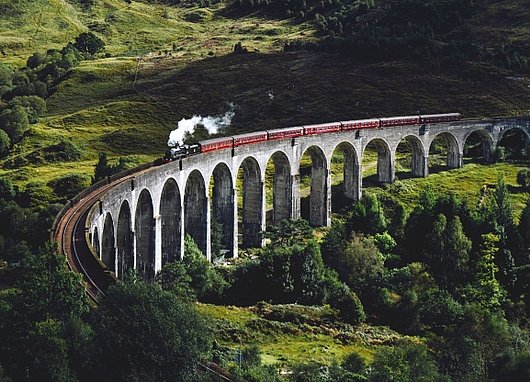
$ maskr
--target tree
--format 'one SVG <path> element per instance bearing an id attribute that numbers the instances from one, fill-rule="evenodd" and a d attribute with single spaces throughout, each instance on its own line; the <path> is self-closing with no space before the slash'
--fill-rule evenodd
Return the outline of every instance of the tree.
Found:
<path id="1" fill-rule="evenodd" d="M 53 189 L 55 194 L 66 199 L 70 199 L 82 191 L 90 185 L 90 181 L 88 176 L 79 174 L 67 174 L 48 182 L 48 185 Z"/>
<path id="2" fill-rule="evenodd" d="M 92 318 L 95 336 L 98 364 L 95 379 L 121 381 L 135 380 L 152 381 L 196 381 L 196 371 L 200 360 L 209 348 L 210 338 L 205 322 L 192 305 L 180 302 L 174 295 L 161 289 L 158 285 L 138 282 L 126 282 L 110 287 Z"/>
<path id="3" fill-rule="evenodd" d="M 320 247 L 313 239 L 304 247 L 294 247 L 291 256 L 291 267 L 290 272 L 293 279 L 293 291 L 297 302 L 304 304 L 319 304 L 322 300 L 322 294 L 320 288 L 320 283 L 323 275 L 324 267 L 320 251 Z"/>
<path id="4" fill-rule="evenodd" d="M 10 107 L 19 106 L 23 107 L 26 111 L 28 116 L 29 123 L 35 123 L 39 120 L 37 119 L 46 112 L 46 104 L 43 98 L 33 95 L 28 96 L 18 96 L 13 98 L 9 103 Z"/>
<path id="5" fill-rule="evenodd" d="M 482 235 L 481 240 L 478 260 L 475 266 L 475 270 L 474 275 L 475 279 L 472 285 L 470 292 L 472 300 L 488 309 L 490 311 L 498 311 L 501 307 L 505 293 L 502 287 L 496 277 L 496 275 L 499 270 L 495 262 L 495 257 L 498 252 L 498 247 L 496 246 L 500 239 L 495 235 L 491 233 Z"/>
<path id="6" fill-rule="evenodd" d="M 4 130 L 8 135 L 12 143 L 17 143 L 21 141 L 24 134 L 29 127 L 29 123 L 28 116 L 26 111 L 23 107 L 19 106 L 15 106 L 12 108 L 7 109 L 0 114 L 0 129 Z"/>
<path id="7" fill-rule="evenodd" d="M 263 237 L 270 240 L 270 245 L 273 247 L 291 246 L 297 244 L 303 244 L 312 238 L 313 234 L 313 231 L 308 222 L 303 219 L 293 220 L 285 219 L 281 222 L 279 227 L 275 226 L 269 227 L 266 232 L 263 232 Z"/>
<path id="8" fill-rule="evenodd" d="M 347 355 L 345 359 L 342 364 L 342 367 L 349 371 L 353 373 L 360 374 L 361 374 L 365 371 L 366 367 L 366 363 L 365 359 L 358 353 L 354 352 Z"/>
<path id="9" fill-rule="evenodd" d="M 192 279 L 188 273 L 188 270 L 182 261 L 176 261 L 165 264 L 160 273 L 156 275 L 156 280 L 163 289 L 169 291 L 177 296 L 180 300 L 191 301 L 196 300 L 196 295 L 195 290 L 191 287 Z"/>
<path id="10" fill-rule="evenodd" d="M 267 247 L 266 251 L 262 257 L 260 267 L 262 270 L 262 277 L 264 277 L 264 285 L 267 289 L 267 298 L 276 303 L 288 303 L 293 301 L 294 297 L 294 280 L 291 271 L 291 255 L 294 247 L 279 247 L 274 246 Z"/>
<path id="11" fill-rule="evenodd" d="M 518 231 L 521 236 L 523 244 L 523 251 L 525 251 L 528 258 L 530 250 L 530 199 L 528 199 L 526 205 L 523 210 L 520 219 L 518 227 Z"/>
<path id="12" fill-rule="evenodd" d="M 2 199 L 6 201 L 10 200 L 14 198 L 16 194 L 15 188 L 13 186 L 12 182 L 7 178 L 2 177 L 1 179 L 0 177 L 0 199 Z"/>
<path id="13" fill-rule="evenodd" d="M 60 320 L 65 320 L 70 317 L 79 317 L 88 311 L 88 302 L 84 286 L 80 275 L 69 270 L 67 266 L 65 256 L 58 256 L 56 245 L 52 243 L 46 243 L 40 251 L 38 256 L 32 255 L 23 259 L 21 277 L 17 280 L 16 287 L 21 291 L 20 298 L 17 302 L 24 310 L 24 315 L 34 321 L 42 321 L 48 318 Z"/>
<path id="14" fill-rule="evenodd" d="M 382 347 L 376 353 L 371 368 L 368 379 L 369 382 L 388 382 L 392 381 L 403 382 L 434 382 L 440 378 L 439 372 L 436 364 L 430 355 L 426 346 L 422 344 L 416 344 L 409 342 L 402 342 L 390 347 Z"/>
<path id="15" fill-rule="evenodd" d="M 371 285 L 376 285 L 381 278 L 384 268 L 384 259 L 372 240 L 358 234 L 353 236 L 346 246 L 343 252 L 337 254 L 331 265 L 331 267 L 337 271 L 341 280 L 351 287 L 351 289 L 363 297 L 363 292 L 370 288 Z"/>
<path id="16" fill-rule="evenodd" d="M 35 52 L 28 58 L 26 66 L 29 68 L 34 69 L 45 63 L 46 59 L 46 55 L 40 52 Z"/>
<path id="17" fill-rule="evenodd" d="M 511 295 L 514 291 L 514 287 L 517 279 L 515 270 L 516 262 L 514 256 L 517 252 L 519 244 L 513 218 L 513 211 L 509 199 L 509 192 L 503 177 L 501 175 L 498 179 L 495 190 L 492 196 L 493 206 L 494 228 L 495 232 L 499 237 L 499 254 L 496 259 L 500 272 L 500 280 Z"/>
<path id="18" fill-rule="evenodd" d="M 94 175 L 92 178 L 92 182 L 93 184 L 107 177 L 125 170 L 127 167 L 127 163 L 125 158 L 121 157 L 117 160 L 119 161 L 113 165 L 109 163 L 107 157 L 106 153 L 100 153 L 99 157 L 94 169 Z M 71 154 L 70 156 L 72 157 L 77 154 L 78 149 L 69 142 L 62 140 L 56 147 L 61 148 L 60 152 L 66 152 Z"/>
<path id="19" fill-rule="evenodd" d="M 432 227 L 432 231 L 427 235 L 426 240 L 427 246 L 425 252 L 425 261 L 430 267 L 432 275 L 437 281 L 442 289 L 446 289 L 452 291 L 464 282 L 467 272 L 469 253 L 471 246 L 471 241 L 466 237 L 459 216 L 454 216 L 448 221 L 444 214 L 439 214 L 436 219 Z"/>
<path id="20" fill-rule="evenodd" d="M 84 32 L 79 35 L 75 40 L 74 46 L 81 52 L 93 55 L 94 54 L 100 51 L 105 48 L 105 43 L 98 37 L 94 33 L 90 32 Z"/>
<path id="21" fill-rule="evenodd" d="M 4 158 L 9 153 L 11 146 L 11 141 L 8 135 L 5 131 L 0 129 L 0 158 Z"/>
<path id="22" fill-rule="evenodd" d="M 365 195 L 360 201 L 355 204 L 351 213 L 348 219 L 348 231 L 362 232 L 368 234 L 374 234 L 383 232 L 386 228 L 387 224 L 383 209 L 378 199 L 375 195 Z"/>
<path id="23" fill-rule="evenodd" d="M 194 290 L 198 300 L 204 302 L 214 302 L 219 301 L 227 284 L 211 263 L 207 260 L 190 235 L 186 235 L 184 242 L 184 257 L 182 261 L 187 273 L 191 279 L 190 287 Z"/>
<path id="24" fill-rule="evenodd" d="M 2 65 L 0 67 L 0 96 L 12 89 L 13 83 L 13 70 L 10 66 Z"/>
<path id="25" fill-rule="evenodd" d="M 528 191 L 530 188 L 530 169 L 521 169 L 517 174 L 517 182 L 523 189 Z"/>
<path id="26" fill-rule="evenodd" d="M 9 366 L 10 375 L 16 380 L 71 380 L 72 372 L 68 364 L 68 343 L 62 331 L 62 323 L 73 319 L 77 319 L 88 312 L 88 302 L 85 289 L 81 281 L 81 276 L 67 269 L 65 257 L 58 255 L 56 247 L 48 242 L 37 255 L 26 253 L 22 260 L 14 288 L 0 297 L 0 362 Z"/>
<path id="27" fill-rule="evenodd" d="M 109 166 L 107 158 L 106 153 L 100 153 L 99 156 L 98 161 L 95 166 L 94 173 L 94 177 L 93 175 L 92 182 L 93 184 L 105 178 L 110 175 Z"/>

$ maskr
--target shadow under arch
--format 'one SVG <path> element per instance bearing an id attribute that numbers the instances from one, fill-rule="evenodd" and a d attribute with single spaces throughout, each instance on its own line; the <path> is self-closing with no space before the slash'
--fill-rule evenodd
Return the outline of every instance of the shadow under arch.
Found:
<path id="1" fill-rule="evenodd" d="M 201 172 L 197 170 L 193 170 L 187 178 L 184 197 L 184 227 L 185 233 L 190 235 L 204 255 L 207 256 L 207 196 L 204 178 Z"/>
<path id="2" fill-rule="evenodd" d="M 504 147 L 504 152 L 502 156 L 509 159 L 527 159 L 530 154 L 530 133 L 524 129 L 518 126 L 514 126 L 502 132 L 498 139 L 496 147 L 499 148 Z"/>
<path id="3" fill-rule="evenodd" d="M 418 137 L 414 135 L 406 135 L 401 139 L 396 147 L 394 156 L 395 160 L 399 162 L 402 167 L 409 168 L 412 176 L 421 177 L 426 177 L 428 174 L 428 167 L 426 161 L 425 149 L 422 143 Z M 406 158 L 398 158 L 398 154 L 404 155 Z M 408 159 L 408 154 L 410 154 L 410 162 Z"/>
<path id="4" fill-rule="evenodd" d="M 155 273 L 155 227 L 152 198 L 150 193 L 147 189 L 143 189 L 140 194 L 136 208 L 135 221 L 136 256 L 136 269 L 144 281 L 150 281 L 154 279 Z"/>
<path id="5" fill-rule="evenodd" d="M 271 225 L 279 226 L 282 220 L 292 218 L 292 187 L 291 164 L 286 154 L 282 151 L 276 151 L 268 159 L 267 164 L 266 179 L 272 178 L 272 185 L 265 188 L 270 189 L 272 193 L 272 215 L 270 221 Z"/>
<path id="6" fill-rule="evenodd" d="M 388 143 L 384 139 L 378 138 L 372 138 L 364 147 L 362 156 L 364 164 L 366 151 L 375 149 L 377 156 L 377 166 L 376 183 L 392 183 L 394 180 L 394 167 L 392 161 L 392 156 L 390 148 Z M 363 172 L 365 171 L 366 167 L 363 163 Z"/>
<path id="7" fill-rule="evenodd" d="M 463 141 L 463 151 L 464 157 L 471 158 L 477 158 L 483 162 L 488 163 L 493 160 L 493 140 L 490 134 L 486 130 L 482 129 L 473 130 L 473 131 L 466 135 Z"/>
<path id="8" fill-rule="evenodd" d="M 107 213 L 104 224 L 103 234 L 102 239 L 102 244 L 101 259 L 109 271 L 116 273 L 116 250 L 115 246 L 114 225 L 112 217 L 110 213 Z"/>
<path id="9" fill-rule="evenodd" d="M 211 242 L 211 252 L 212 256 L 220 255 L 225 253 L 230 256 L 234 256 L 234 189 L 231 172 L 228 166 L 224 163 L 219 163 L 214 169 L 210 180 L 211 202 L 211 232 L 212 237 Z"/>
<path id="10" fill-rule="evenodd" d="M 243 248 L 260 247 L 262 243 L 261 231 L 264 229 L 263 225 L 264 221 L 263 200 L 264 185 L 261 179 L 261 172 L 260 167 L 257 161 L 254 157 L 247 157 L 242 162 L 238 170 L 238 178 L 242 180 L 242 206 L 238 210 L 238 214 L 240 218 L 241 231 L 241 243 Z"/>
<path id="11" fill-rule="evenodd" d="M 180 191 L 176 181 L 170 177 L 165 183 L 162 190 L 160 202 L 161 245 L 161 250 L 162 266 L 169 262 L 173 262 L 181 258 L 181 214 L 182 212 Z"/>
<path id="12" fill-rule="evenodd" d="M 95 226 L 92 241 L 92 246 L 95 252 L 99 259 L 101 257 L 100 254 L 101 253 L 100 248 L 100 244 L 98 228 L 96 227 Z"/>
<path id="13" fill-rule="evenodd" d="M 331 201 L 328 189 L 331 185 L 329 183 L 329 172 L 327 166 L 327 160 L 323 150 L 319 147 L 314 145 L 307 148 L 302 155 L 302 159 L 305 155 L 309 155 L 311 159 L 311 167 L 310 171 L 311 177 L 309 201 L 309 215 L 302 199 L 301 206 L 302 217 L 308 220 L 311 226 L 315 227 L 322 226 L 327 226 L 329 218 L 328 213 Z M 301 177 L 303 172 L 301 167 L 299 171 Z"/>
<path id="14" fill-rule="evenodd" d="M 123 279 L 127 271 L 134 268 L 133 235 L 131 227 L 132 224 L 131 219 L 131 213 L 129 203 L 125 200 L 121 205 L 118 219 L 116 239 L 118 263 L 117 276 L 119 279 Z"/>
<path id="15" fill-rule="evenodd" d="M 359 200 L 360 196 L 360 173 L 359 158 L 355 147 L 350 142 L 344 141 L 338 144 L 333 150 L 331 162 L 332 162 L 332 169 L 334 164 L 341 162 L 343 167 L 342 176 L 343 180 L 342 187 L 343 196 L 352 200 Z M 342 161 L 340 161 L 340 156 L 335 154 L 339 151 L 342 155 Z"/>
<path id="16" fill-rule="evenodd" d="M 429 167 L 435 167 L 436 165 L 432 157 L 440 154 L 444 154 L 443 150 L 439 149 L 441 144 L 446 147 L 445 165 L 449 168 L 457 168 L 461 167 L 462 163 L 462 159 L 460 155 L 458 142 L 455 136 L 448 132 L 441 132 L 434 137 L 431 141 L 429 145 Z"/>

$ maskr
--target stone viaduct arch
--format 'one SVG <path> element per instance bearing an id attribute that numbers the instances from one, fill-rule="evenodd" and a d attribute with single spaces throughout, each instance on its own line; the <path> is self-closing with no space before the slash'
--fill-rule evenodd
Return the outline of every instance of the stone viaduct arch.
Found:
<path id="1" fill-rule="evenodd" d="M 311 158 L 311 186 L 309 220 L 312 226 L 325 226 L 331 223 L 331 158 L 336 150 L 343 152 L 344 172 L 344 194 L 355 201 L 362 196 L 362 159 L 368 145 L 372 142 L 377 151 L 378 181 L 392 183 L 395 179 L 395 165 L 396 151 L 400 142 L 407 142 L 412 152 L 411 172 L 416 176 L 428 176 L 429 151 L 436 136 L 446 137 L 448 152 L 446 160 L 449 167 L 462 167 L 464 144 L 471 134 L 478 134 L 482 140 L 485 158 L 489 158 L 506 132 L 512 129 L 521 129 L 530 140 L 530 116 L 499 120 L 463 120 L 457 122 L 345 131 L 262 142 L 196 155 L 163 165 L 144 169 L 135 173 L 134 177 L 111 188 L 92 206 L 87 219 L 87 229 L 94 252 L 118 278 L 123 278 L 129 269 L 136 269 L 145 280 L 152 280 L 164 263 L 182 258 L 184 234 L 190 234 L 210 261 L 212 250 L 212 221 L 221 223 L 221 247 L 228 255 L 237 256 L 239 244 L 245 247 L 262 245 L 260 232 L 266 228 L 265 176 L 268 163 L 274 167 L 272 183 L 272 224 L 279 224 L 283 218 L 299 218 L 301 214 L 300 189 L 300 162 L 305 153 Z M 242 200 L 242 207 L 238 209 L 238 200 Z M 243 181 L 238 185 L 238 173 Z"/>
<path id="2" fill-rule="evenodd" d="M 118 266 L 116 275 L 120 278 L 123 278 L 127 271 L 134 268 L 134 252 L 133 243 L 134 241 L 130 208 L 128 201 L 125 200 L 122 204 L 119 211 L 116 235 L 117 257 Z"/>
<path id="3" fill-rule="evenodd" d="M 234 217 L 238 212 L 234 210 L 237 206 L 235 202 L 235 193 L 233 180 L 233 176 L 227 164 L 223 163 L 219 163 L 213 170 L 210 182 L 211 186 L 211 212 L 212 226 L 215 224 L 218 231 L 221 250 L 226 251 L 229 255 L 233 255 L 234 241 L 238 238 L 234 236 Z"/>
<path id="4" fill-rule="evenodd" d="M 281 151 L 275 151 L 270 157 L 267 163 L 272 162 L 274 168 L 272 192 L 273 210 L 272 223 L 275 225 L 279 225 L 283 219 L 290 219 L 292 212 L 292 197 L 291 192 L 292 188 L 291 165 L 289 159 L 285 153 Z"/>
<path id="5" fill-rule="evenodd" d="M 184 214 L 185 234 L 189 234 L 197 244 L 200 250 L 204 253 L 206 253 L 209 246 L 207 236 L 209 216 L 207 216 L 208 212 L 208 200 L 204 178 L 200 171 L 194 170 L 189 176 L 186 183 L 184 198 Z"/>
<path id="6" fill-rule="evenodd" d="M 181 225 L 182 213 L 180 191 L 176 182 L 173 178 L 169 178 L 164 184 L 160 201 L 161 244 L 162 258 L 162 265 L 180 258 L 181 232 Z"/>
<path id="7" fill-rule="evenodd" d="M 110 213 L 107 213 L 105 220 L 103 231 L 101 251 L 101 260 L 110 271 L 116 272 L 116 253 L 114 231 L 114 226 L 112 217 Z"/>
<path id="8" fill-rule="evenodd" d="M 154 228 L 155 224 L 154 220 L 153 203 L 151 193 L 146 189 L 141 191 L 137 204 L 135 216 L 135 232 L 136 244 L 135 248 L 137 256 L 136 267 L 141 277 L 145 280 L 150 280 L 154 279 L 155 273 L 155 241 Z"/>

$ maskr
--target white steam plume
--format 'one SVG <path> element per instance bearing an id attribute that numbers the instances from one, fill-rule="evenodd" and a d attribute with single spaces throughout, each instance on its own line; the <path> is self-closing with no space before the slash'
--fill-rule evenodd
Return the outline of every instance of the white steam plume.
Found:
<path id="1" fill-rule="evenodd" d="M 167 141 L 168 146 L 173 146 L 182 145 L 185 134 L 188 133 L 193 134 L 195 128 L 198 124 L 202 124 L 211 135 L 217 133 L 219 129 L 225 128 L 229 126 L 235 114 L 235 105 L 231 102 L 229 105 L 229 110 L 224 115 L 218 116 L 210 116 L 204 117 L 195 115 L 189 119 L 184 118 L 178 122 L 177 128 L 170 133 L 168 143 Z"/>

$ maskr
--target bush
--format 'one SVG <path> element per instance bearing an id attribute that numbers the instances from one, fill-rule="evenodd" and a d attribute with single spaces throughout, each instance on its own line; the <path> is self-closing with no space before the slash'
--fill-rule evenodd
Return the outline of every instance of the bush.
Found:
<path id="1" fill-rule="evenodd" d="M 46 104 L 43 98 L 33 95 L 28 96 L 18 96 L 13 98 L 9 103 L 10 107 L 19 106 L 23 107 L 26 111 L 28 116 L 29 123 L 37 123 L 39 116 L 43 115 L 46 111 Z"/>
<path id="2" fill-rule="evenodd" d="M 525 190 L 530 190 L 530 169 L 521 169 L 517 174 L 517 183 Z"/>
<path id="3" fill-rule="evenodd" d="M 77 37 L 74 44 L 75 48 L 81 52 L 93 55 L 99 51 L 104 49 L 105 43 L 98 37 L 94 33 L 90 32 L 84 32 Z"/>
<path id="4" fill-rule="evenodd" d="M 6 200 L 11 200 L 15 197 L 16 193 L 12 183 L 9 179 L 5 178 L 0 178 L 0 199 Z"/>
<path id="5" fill-rule="evenodd" d="M 57 144 L 51 145 L 43 149 L 44 159 L 48 162 L 73 161 L 80 160 L 82 152 L 73 142 L 65 139 L 61 139 Z"/>
<path id="6" fill-rule="evenodd" d="M 109 289 L 95 311 L 93 319 L 98 359 L 98 364 L 94 371 L 100 375 L 92 376 L 89 380 L 138 381 L 194 381 L 200 359 L 206 355 L 210 343 L 209 332 L 205 320 L 198 314 L 193 305 L 180 302 L 174 295 L 161 289 L 158 285 L 139 282 L 127 282 L 117 284 Z"/>
<path id="7" fill-rule="evenodd" d="M 70 199 L 82 191 L 90 185 L 90 181 L 89 177 L 85 175 L 75 174 L 68 174 L 61 177 L 48 182 L 48 186 L 52 188 L 55 194 L 60 197 L 66 199 Z"/>
<path id="8" fill-rule="evenodd" d="M 15 107 L 6 110 L 0 114 L 0 128 L 6 132 L 13 143 L 17 143 L 21 141 L 24 134 L 29 127 L 29 121 L 28 116 L 26 111 L 23 107 L 19 106 L 13 106 Z"/>
<path id="9" fill-rule="evenodd" d="M 4 130 L 0 130 L 0 158 L 2 158 L 8 155 L 10 150 L 11 145 L 11 141 L 8 135 Z"/>

